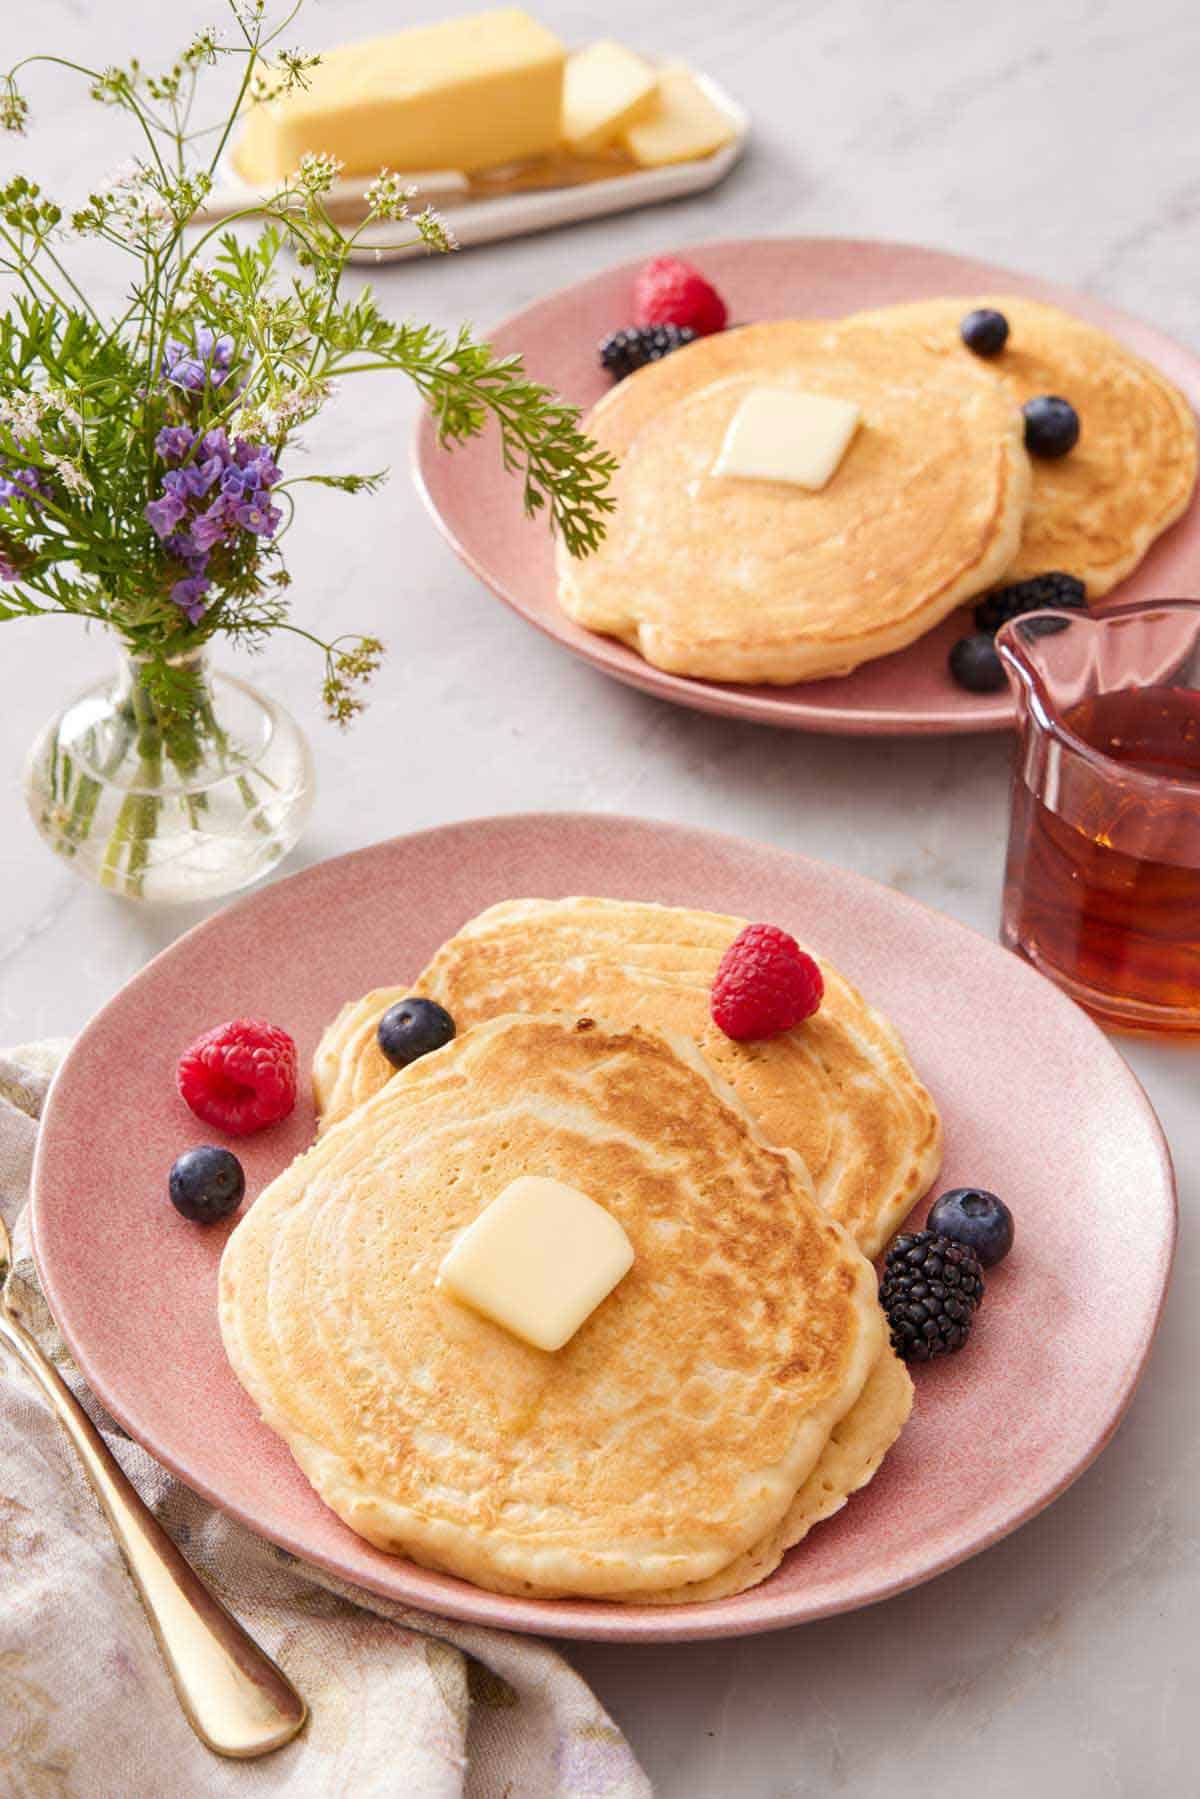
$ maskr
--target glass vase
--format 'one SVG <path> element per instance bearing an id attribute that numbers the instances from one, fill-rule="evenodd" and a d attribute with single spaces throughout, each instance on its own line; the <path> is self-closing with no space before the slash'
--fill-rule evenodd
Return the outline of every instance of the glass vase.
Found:
<path id="1" fill-rule="evenodd" d="M 314 786 L 311 755 L 301 731 L 285 710 L 240 678 L 210 672 L 204 651 L 171 662 L 167 682 L 149 680 L 146 661 L 125 654 L 115 677 L 86 689 L 46 726 L 31 749 L 26 770 L 26 796 L 40 835 L 81 875 L 125 897 L 152 903 L 209 900 L 244 887 L 272 869 L 297 842 L 311 807 Z"/>

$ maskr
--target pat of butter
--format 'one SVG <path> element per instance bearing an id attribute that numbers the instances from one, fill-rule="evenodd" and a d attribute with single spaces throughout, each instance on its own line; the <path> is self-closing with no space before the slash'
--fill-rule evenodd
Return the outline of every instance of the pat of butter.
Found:
<path id="1" fill-rule="evenodd" d="M 560 141 L 565 48 L 559 39 L 522 10 L 505 8 L 326 50 L 301 89 L 251 108 L 233 158 L 239 174 L 254 186 L 272 185 L 295 170 L 304 152 L 326 152 L 342 160 L 346 177 L 374 174 L 384 167 L 401 172 L 437 168 L 473 170 L 549 153 Z"/>
<path id="2" fill-rule="evenodd" d="M 622 132 L 653 110 L 658 90 L 658 74 L 641 58 L 614 41 L 600 40 L 567 59 L 563 100 L 563 140 L 578 156 L 599 152 L 615 142 Z"/>
<path id="3" fill-rule="evenodd" d="M 657 105 L 649 115 L 624 131 L 622 142 L 629 155 L 639 166 L 654 167 L 692 160 L 711 154 L 736 137 L 735 126 L 727 113 L 712 100 L 693 74 L 684 65 L 669 65 L 659 76 Z"/>
<path id="4" fill-rule="evenodd" d="M 840 399 L 787 388 L 756 387 L 747 395 L 730 422 L 713 471 L 714 475 L 786 482 L 817 491 L 824 487 L 837 469 L 860 422 L 862 413 L 856 404 Z"/>
<path id="5" fill-rule="evenodd" d="M 439 1283 L 454 1296 L 535 1347 L 549 1351 L 561 1348 L 624 1277 L 634 1261 L 634 1251 L 619 1221 L 587 1195 L 555 1179 L 525 1175 L 512 1181 L 455 1242 L 440 1266 Z"/>

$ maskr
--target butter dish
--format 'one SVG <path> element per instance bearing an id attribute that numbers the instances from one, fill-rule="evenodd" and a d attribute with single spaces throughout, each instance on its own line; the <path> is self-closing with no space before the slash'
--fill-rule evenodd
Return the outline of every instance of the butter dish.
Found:
<path id="1" fill-rule="evenodd" d="M 627 160 L 600 156 L 582 163 L 545 159 L 474 173 L 445 169 L 403 174 L 405 183 L 415 188 L 414 211 L 428 204 L 444 214 L 460 247 L 467 248 L 625 211 L 711 189 L 722 181 L 743 154 L 750 124 L 745 110 L 710 76 L 697 72 L 695 79 L 711 103 L 729 117 L 735 135 L 726 144 L 707 157 L 650 168 L 634 168 Z M 219 167 L 219 182 L 194 217 L 194 224 L 205 225 L 253 212 L 267 195 L 242 178 L 228 154 Z M 368 264 L 404 260 L 429 254 L 423 242 L 397 242 L 404 234 L 401 225 L 379 224 L 365 229 L 351 253 L 351 261 Z M 336 182 L 325 200 L 331 215 L 340 225 L 353 227 L 363 216 L 366 176 Z"/>

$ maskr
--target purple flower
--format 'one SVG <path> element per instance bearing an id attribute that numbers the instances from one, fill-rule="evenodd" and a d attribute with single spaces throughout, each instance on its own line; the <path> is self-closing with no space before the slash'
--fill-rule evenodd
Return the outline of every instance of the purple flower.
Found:
<path id="1" fill-rule="evenodd" d="M 212 585 L 203 575 L 195 574 L 187 578 L 175 582 L 171 589 L 171 599 L 186 615 L 192 624 L 197 624 L 204 615 L 206 609 L 204 597 Z"/>
<path id="2" fill-rule="evenodd" d="M 221 472 L 221 465 L 218 458 L 213 457 L 202 463 L 187 463 L 164 476 L 163 485 L 166 490 L 183 498 L 200 498 L 210 490 Z"/>
<path id="3" fill-rule="evenodd" d="M 238 521 L 227 497 L 219 495 L 207 509 L 192 521 L 190 531 L 192 540 L 198 552 L 205 553 L 232 536 Z"/>
<path id="4" fill-rule="evenodd" d="M 199 549 L 193 540 L 190 532 L 186 528 L 175 532 L 165 540 L 163 546 L 170 554 L 191 567 L 192 572 L 202 572 L 207 562 L 207 554 Z"/>
<path id="5" fill-rule="evenodd" d="M 218 336 L 209 326 L 199 325 L 195 333 L 195 344 L 197 352 L 206 364 L 211 364 L 220 370 L 228 370 L 231 362 L 233 350 L 233 339 L 227 336 Z"/>
<path id="6" fill-rule="evenodd" d="M 281 472 L 273 461 L 268 445 L 255 443 L 243 438 L 237 438 L 234 447 L 234 459 L 239 468 L 253 473 L 256 485 L 267 487 L 275 485 L 281 477 Z"/>
<path id="7" fill-rule="evenodd" d="M 0 549 L 0 583 L 13 583 L 20 579 L 19 571 L 6 552 Z"/>
<path id="8" fill-rule="evenodd" d="M 167 347 L 162 370 L 164 381 L 188 391 L 199 391 L 205 384 L 205 368 L 196 358 L 186 355 L 185 346 L 172 342 Z"/>
<path id="9" fill-rule="evenodd" d="M 10 465 L 7 472 L 0 472 L 0 509 L 6 507 L 13 498 L 25 500 L 31 504 L 35 503 L 40 495 L 48 491 L 38 471 L 29 467 L 12 469 Z M 7 466 L 0 462 L 0 471 Z"/>
<path id="10" fill-rule="evenodd" d="M 159 499 L 149 502 L 144 510 L 144 515 L 160 539 L 164 539 L 170 536 L 185 514 L 185 503 L 176 493 L 166 492 Z"/>
<path id="11" fill-rule="evenodd" d="M 172 464 L 182 462 L 189 454 L 195 441 L 195 433 L 185 425 L 165 426 L 159 431 L 155 440 L 155 452 L 161 460 Z"/>
<path id="12" fill-rule="evenodd" d="M 274 462 L 269 453 L 264 449 L 255 460 L 246 465 L 246 473 L 254 473 L 258 483 L 262 488 L 269 490 L 282 479 L 282 472 Z"/>
<path id="13" fill-rule="evenodd" d="M 219 387 L 229 379 L 233 350 L 233 340 L 226 336 L 217 336 L 209 327 L 201 325 L 196 330 L 193 344 L 189 345 L 178 339 L 169 339 L 165 347 L 160 372 L 161 380 L 190 392 L 196 392 L 208 385 Z"/>
<path id="14" fill-rule="evenodd" d="M 257 500 L 252 500 L 236 506 L 236 521 L 245 529 L 259 536 L 272 536 L 282 516 L 281 510 Z"/>
<path id="15" fill-rule="evenodd" d="M 226 467 L 221 477 L 220 486 L 222 493 L 240 498 L 243 494 L 251 494 L 256 491 L 257 483 L 254 475 L 250 470 L 231 465 Z"/>
<path id="16" fill-rule="evenodd" d="M 221 426 L 208 430 L 201 441 L 199 454 L 207 459 L 216 456 L 226 465 L 231 458 L 232 454 L 225 429 Z"/>

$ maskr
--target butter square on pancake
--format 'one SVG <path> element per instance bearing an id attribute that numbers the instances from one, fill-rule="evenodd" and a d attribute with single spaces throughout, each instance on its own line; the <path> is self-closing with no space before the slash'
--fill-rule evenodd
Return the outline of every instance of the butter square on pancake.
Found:
<path id="1" fill-rule="evenodd" d="M 554 1179 L 529 1175 L 516 1178 L 482 1211 L 456 1241 L 441 1264 L 438 1285 L 534 1347 L 550 1352 L 563 1348 L 634 1264 L 634 1251 L 623 1228 L 612 1214 L 578 1189 Z"/>
<path id="2" fill-rule="evenodd" d="M 786 482 L 816 491 L 824 488 L 837 469 L 861 421 L 861 409 L 853 402 L 785 387 L 756 386 L 746 396 L 729 422 L 713 471 L 714 475 Z"/>

